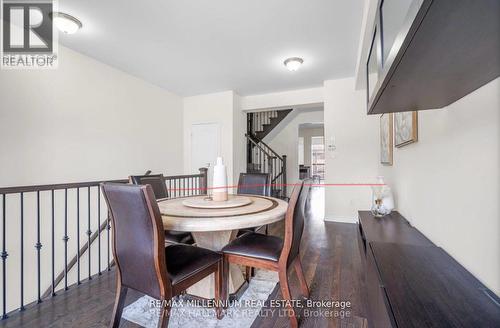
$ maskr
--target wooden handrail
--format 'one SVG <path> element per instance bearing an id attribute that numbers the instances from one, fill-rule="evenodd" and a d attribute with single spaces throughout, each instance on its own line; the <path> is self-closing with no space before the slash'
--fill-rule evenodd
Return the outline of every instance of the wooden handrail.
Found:
<path id="1" fill-rule="evenodd" d="M 80 188 L 95 187 L 104 182 L 117 183 L 127 183 L 130 181 L 127 179 L 119 179 L 115 180 L 102 180 L 85 182 L 65 183 L 56 184 L 38 185 L 24 186 L 6 187 L 0 188 L 0 194 L 10 194 L 43 191 L 59 190 Z M 186 178 L 190 178 L 203 177 L 203 174 L 199 174 L 187 175 L 165 176 L 165 180 L 170 180 Z"/>
<path id="2" fill-rule="evenodd" d="M 262 140 L 259 140 L 260 144 L 261 143 L 275 155 L 275 156 L 281 160 L 283 160 L 283 157 L 278 154 L 268 145 Z"/>
<path id="3" fill-rule="evenodd" d="M 256 142 L 247 134 L 245 134 L 245 135 L 249 141 L 261 150 L 264 154 L 270 158 L 275 157 L 270 154 L 260 145 Z M 279 156 L 277 157 L 281 159 Z"/>
<path id="4" fill-rule="evenodd" d="M 185 175 L 167 176 L 164 177 L 165 180 L 172 180 L 177 179 L 190 178 L 203 177 L 204 175 L 200 173 L 201 174 Z"/>
<path id="5" fill-rule="evenodd" d="M 99 184 L 103 182 L 122 183 L 127 183 L 129 179 L 120 179 L 118 180 L 103 180 L 87 182 L 67 183 L 56 184 L 40 185 L 26 186 L 8 187 L 0 188 L 0 194 L 11 194 L 25 192 L 50 191 L 53 190 L 58 190 L 71 189 L 91 187 L 99 186 Z"/>

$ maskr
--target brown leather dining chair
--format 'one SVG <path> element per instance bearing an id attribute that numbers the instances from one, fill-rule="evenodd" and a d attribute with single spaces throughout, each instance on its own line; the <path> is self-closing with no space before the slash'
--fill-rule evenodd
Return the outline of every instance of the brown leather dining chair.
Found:
<path id="1" fill-rule="evenodd" d="M 164 247 L 164 231 L 160 212 L 151 185 L 141 186 L 128 184 L 102 183 L 101 187 L 107 203 L 112 223 L 112 248 L 117 270 L 117 288 L 114 308 L 110 327 L 118 327 L 122 313 L 127 290 L 131 288 L 161 301 L 165 304 L 160 308 L 160 316 L 158 327 L 167 327 L 170 313 L 170 307 L 169 302 L 164 302 L 181 293 L 189 287 L 215 272 L 215 301 L 220 300 L 222 285 L 222 257 L 219 253 L 206 249 L 184 244 L 175 244 Z M 217 318 L 221 317 L 221 307 L 216 307 Z"/>
<path id="2" fill-rule="evenodd" d="M 288 274 L 289 268 L 293 266 L 296 272 L 300 284 L 301 290 L 305 297 L 309 297 L 309 290 L 303 272 L 299 254 L 299 248 L 304 226 L 305 207 L 309 191 L 309 183 L 305 184 L 302 182 L 294 187 L 285 217 L 285 233 L 284 240 L 278 237 L 256 233 L 247 233 L 236 239 L 223 248 L 224 260 L 224 274 L 227 274 L 229 263 L 275 271 L 278 271 L 280 286 L 284 300 L 291 301 L 291 296 L 288 279 Z M 289 311 L 291 327 L 298 327 L 298 323 L 295 311 L 290 302 L 287 302 L 286 307 Z M 225 279 L 223 291 L 223 297 L 227 298 L 227 283 Z"/>
<path id="3" fill-rule="evenodd" d="M 155 175 L 140 175 L 130 176 L 129 179 L 130 183 L 137 185 L 144 185 L 149 184 L 152 188 L 156 199 L 168 198 L 168 192 L 163 174 L 157 174 Z M 165 240 L 169 243 L 173 243 L 194 244 L 194 239 L 191 233 L 187 232 L 176 231 L 170 230 L 165 230 Z"/>
<path id="4" fill-rule="evenodd" d="M 270 196 L 270 175 L 266 173 L 240 173 L 238 184 L 237 193 L 240 194 L 248 194 L 266 196 Z"/>
<path id="5" fill-rule="evenodd" d="M 265 173 L 240 173 L 238 183 L 237 194 L 244 194 L 264 196 L 270 197 L 271 178 L 269 174 Z M 238 237 L 248 232 L 255 232 L 262 229 L 263 225 L 258 227 L 252 228 L 242 229 L 238 231 Z M 265 234 L 268 234 L 268 227 L 266 224 L 265 229 Z"/>

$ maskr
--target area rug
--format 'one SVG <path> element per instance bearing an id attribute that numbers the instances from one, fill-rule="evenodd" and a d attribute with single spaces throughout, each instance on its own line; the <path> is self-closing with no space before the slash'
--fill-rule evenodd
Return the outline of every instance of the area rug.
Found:
<path id="1" fill-rule="evenodd" d="M 238 301 L 231 303 L 225 312 L 223 320 L 217 320 L 214 309 L 209 307 L 203 307 L 188 301 L 186 297 L 179 297 L 173 303 L 168 328 L 174 328 L 178 327 L 209 328 L 216 327 L 221 328 L 250 327 L 256 318 L 265 302 L 275 287 L 278 281 L 278 276 L 276 272 L 257 270 L 255 275 L 251 280 L 247 289 Z M 148 328 L 153 328 L 157 326 L 159 314 L 159 310 L 153 306 L 155 300 L 148 296 L 143 296 L 135 302 L 127 306 L 123 311 L 122 318 L 139 325 Z"/>

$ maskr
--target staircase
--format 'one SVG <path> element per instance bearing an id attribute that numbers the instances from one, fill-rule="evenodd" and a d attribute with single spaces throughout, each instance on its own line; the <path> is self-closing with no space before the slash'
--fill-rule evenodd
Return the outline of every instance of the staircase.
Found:
<path id="1" fill-rule="evenodd" d="M 279 155 L 268 145 L 263 140 L 293 109 L 287 109 L 285 110 L 277 110 L 261 112 L 247 113 L 247 132 L 245 135 L 247 139 L 247 173 L 268 173 L 271 177 L 271 196 L 283 199 L 287 197 L 286 178 L 286 155 Z"/>

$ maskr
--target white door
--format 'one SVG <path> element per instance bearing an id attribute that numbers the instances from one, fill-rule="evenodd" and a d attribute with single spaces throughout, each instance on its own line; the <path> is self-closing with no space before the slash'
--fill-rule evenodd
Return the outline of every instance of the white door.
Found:
<path id="1" fill-rule="evenodd" d="M 201 124 L 193 124 L 191 127 L 191 172 L 198 172 L 198 169 L 202 167 L 207 167 L 209 164 L 211 169 L 216 161 L 217 156 L 220 156 L 220 128 L 218 124 L 214 123 L 205 123 Z"/>

